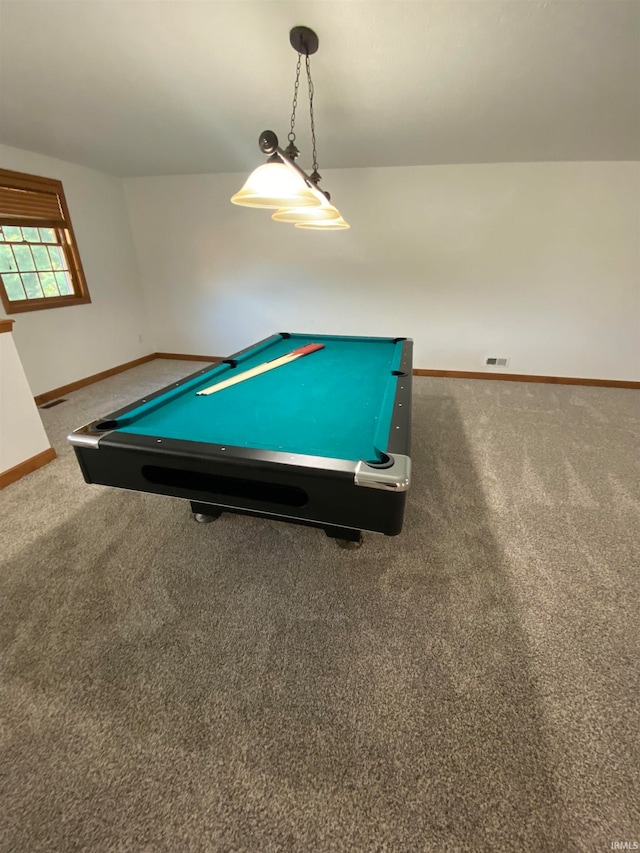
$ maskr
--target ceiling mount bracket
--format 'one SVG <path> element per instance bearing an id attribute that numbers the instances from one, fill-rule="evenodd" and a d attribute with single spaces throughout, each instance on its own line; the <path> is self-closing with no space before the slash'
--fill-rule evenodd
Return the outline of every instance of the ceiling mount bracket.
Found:
<path id="1" fill-rule="evenodd" d="M 308 56 L 315 54 L 319 46 L 319 40 L 317 34 L 310 28 L 303 26 L 296 26 L 290 30 L 290 43 L 296 52 Z"/>

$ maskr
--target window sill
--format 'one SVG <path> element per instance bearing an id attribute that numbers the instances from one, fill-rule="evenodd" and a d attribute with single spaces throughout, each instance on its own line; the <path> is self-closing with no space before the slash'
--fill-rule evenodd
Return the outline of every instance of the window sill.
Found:
<path id="1" fill-rule="evenodd" d="M 87 304 L 91 302 L 89 295 L 80 297 L 76 296 L 49 297 L 19 301 L 11 301 L 3 299 L 4 307 L 6 314 L 11 314 L 31 311 L 44 310 L 52 308 L 69 307 L 76 305 Z"/>

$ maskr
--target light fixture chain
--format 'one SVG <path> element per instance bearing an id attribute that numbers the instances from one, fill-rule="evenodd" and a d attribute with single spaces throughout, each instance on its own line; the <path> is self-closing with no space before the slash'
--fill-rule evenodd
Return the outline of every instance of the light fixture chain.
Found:
<path id="1" fill-rule="evenodd" d="M 288 137 L 289 142 L 293 143 L 295 140 L 295 130 L 294 132 L 298 96 L 299 82 L 301 67 L 301 55 L 299 52 L 296 69 L 296 77 L 294 89 L 294 94 L 292 106 L 292 113 L 290 123 L 290 130 Z"/>
<path id="2" fill-rule="evenodd" d="M 309 55 L 306 55 L 306 66 L 308 85 L 310 113 L 310 118 L 312 142 L 313 162 L 313 169 L 316 173 L 318 169 L 315 132 L 314 114 L 313 105 L 314 89 L 311 77 L 310 62 Z"/>

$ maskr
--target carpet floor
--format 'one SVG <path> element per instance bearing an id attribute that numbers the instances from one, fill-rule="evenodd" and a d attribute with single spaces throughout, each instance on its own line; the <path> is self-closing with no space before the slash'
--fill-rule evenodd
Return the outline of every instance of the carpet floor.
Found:
<path id="1" fill-rule="evenodd" d="M 616 389 L 424 378 L 414 379 L 413 478 L 402 535 L 392 538 L 367 533 L 361 550 L 342 551 L 319 530 L 227 514 L 208 526 L 193 521 L 186 501 L 85 484 L 65 435 L 72 429 L 196 369 L 197 365 L 157 360 L 69 395 L 65 403 L 40 413 L 59 458 L 0 492 L 0 850 L 22 853 L 54 851 L 606 851 L 616 842 L 640 842 L 640 512 L 639 395 Z"/>

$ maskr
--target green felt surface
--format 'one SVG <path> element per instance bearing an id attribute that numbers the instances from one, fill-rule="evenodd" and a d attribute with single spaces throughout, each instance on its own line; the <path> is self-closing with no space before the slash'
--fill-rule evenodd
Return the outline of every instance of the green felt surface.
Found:
<path id="1" fill-rule="evenodd" d="M 354 460 L 377 460 L 386 449 L 397 382 L 391 372 L 399 367 L 402 346 L 390 338 L 378 338 L 293 335 L 286 340 L 278 336 L 242 355 L 236 368 L 218 365 L 200 376 L 119 418 L 119 429 L 124 432 L 143 435 Z M 196 392 L 306 344 L 316 342 L 324 344 L 326 348 L 209 396 L 198 396 Z"/>

